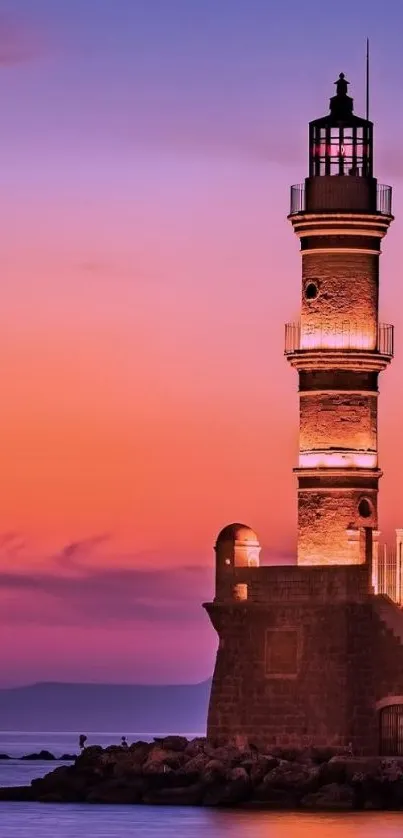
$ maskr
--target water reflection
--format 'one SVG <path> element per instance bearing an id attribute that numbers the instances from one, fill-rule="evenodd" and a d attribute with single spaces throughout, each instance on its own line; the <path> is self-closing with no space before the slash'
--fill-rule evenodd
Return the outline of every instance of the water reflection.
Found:
<path id="1" fill-rule="evenodd" d="M 88 806 L 69 805 L 65 806 L 53 805 L 0 803 L 1 838 L 56 838 L 75 838 L 79 835 L 84 835 L 88 838 L 127 838 L 132 835 L 138 838 L 240 838 L 401 838 L 403 829 L 403 813 L 315 814 L 310 813 L 230 812 L 187 808 Z"/>

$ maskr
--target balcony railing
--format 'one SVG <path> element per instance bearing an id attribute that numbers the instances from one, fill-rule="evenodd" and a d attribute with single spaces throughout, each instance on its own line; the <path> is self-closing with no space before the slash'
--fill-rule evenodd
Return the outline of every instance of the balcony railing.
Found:
<path id="1" fill-rule="evenodd" d="M 315 211 L 315 207 L 306 207 L 306 196 L 305 183 L 291 185 L 290 206 L 290 214 L 293 215 L 307 211 Z M 384 184 L 377 184 L 376 195 L 376 207 L 374 211 L 382 215 L 392 215 L 392 187 Z M 330 211 L 335 211 L 342 212 L 343 210 L 354 211 L 354 209 L 347 203 L 345 207 L 332 207 Z M 322 212 L 326 211 L 322 206 L 318 211 Z"/>
<path id="2" fill-rule="evenodd" d="M 361 329 L 358 323 L 347 321 L 340 324 L 296 323 L 287 323 L 285 327 L 285 355 L 312 350 L 339 350 L 364 351 L 378 354 L 392 358 L 394 350 L 394 326 L 389 324 L 378 324 L 375 346 L 374 335 Z"/>

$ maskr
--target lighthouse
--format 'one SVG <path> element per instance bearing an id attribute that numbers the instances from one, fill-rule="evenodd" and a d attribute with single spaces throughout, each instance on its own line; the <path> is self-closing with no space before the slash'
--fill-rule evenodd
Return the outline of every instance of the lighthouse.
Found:
<path id="1" fill-rule="evenodd" d="M 392 187 L 379 185 L 373 173 L 373 123 L 355 115 L 346 77 L 340 73 L 327 115 L 309 124 L 309 172 L 304 184 L 291 187 L 290 221 L 300 242 L 302 261 L 300 320 L 286 326 L 285 357 L 298 373 L 300 410 L 299 423 L 299 460 L 295 467 L 298 497 L 298 551 L 292 566 L 261 565 L 259 534 L 244 522 L 225 525 L 215 540 L 215 592 L 212 601 L 203 604 L 218 638 L 207 723 L 207 737 L 212 742 L 254 743 L 269 748 L 349 747 L 356 754 L 403 755 L 403 618 L 401 584 L 396 602 L 381 592 L 374 554 L 378 533 L 377 497 L 380 477 L 377 432 L 379 374 L 389 365 L 393 355 L 393 327 L 379 322 L 379 264 L 382 241 L 392 221 Z M 403 559 L 402 530 L 397 530 L 400 563 Z"/>
<path id="2" fill-rule="evenodd" d="M 392 188 L 378 183 L 373 173 L 373 123 L 355 115 L 345 76 L 341 73 L 336 83 L 336 93 L 330 100 L 330 114 L 309 123 L 309 175 L 303 184 L 291 187 L 291 205 L 289 218 L 300 241 L 302 264 L 301 302 L 300 322 L 286 325 L 286 357 L 298 373 L 300 413 L 299 420 L 299 461 L 295 470 L 298 484 L 298 564 L 349 564 L 361 562 L 366 552 L 360 549 L 360 528 L 370 529 L 376 534 L 378 523 L 377 507 L 378 485 L 382 473 L 378 461 L 377 425 L 378 409 L 378 376 L 391 360 L 393 353 L 393 326 L 379 323 L 379 263 L 382 241 L 392 221 Z"/>

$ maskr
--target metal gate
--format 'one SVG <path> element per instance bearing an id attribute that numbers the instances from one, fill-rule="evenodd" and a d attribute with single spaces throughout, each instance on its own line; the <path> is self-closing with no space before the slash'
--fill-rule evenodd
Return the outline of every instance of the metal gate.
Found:
<path id="1" fill-rule="evenodd" d="M 380 754 L 386 756 L 403 756 L 403 704 L 388 705 L 380 711 Z"/>

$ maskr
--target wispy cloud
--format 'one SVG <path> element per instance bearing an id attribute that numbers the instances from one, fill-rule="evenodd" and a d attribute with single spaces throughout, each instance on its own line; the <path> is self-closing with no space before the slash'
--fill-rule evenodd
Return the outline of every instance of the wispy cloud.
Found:
<path id="1" fill-rule="evenodd" d="M 0 623 L 26 623 L 70 625 L 100 625 L 144 621 L 176 623 L 197 621 L 201 616 L 201 600 L 210 598 L 212 591 L 212 568 L 199 567 L 174 567 L 170 569 L 153 568 L 149 569 L 113 567 L 89 567 L 79 563 L 80 556 L 88 559 L 87 544 L 90 550 L 104 539 L 98 536 L 85 542 L 74 542 L 66 546 L 55 558 L 46 571 L 12 570 L 4 569 L 0 571 Z"/>

